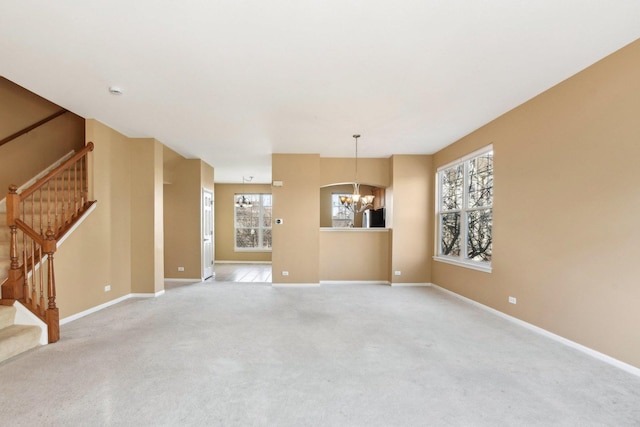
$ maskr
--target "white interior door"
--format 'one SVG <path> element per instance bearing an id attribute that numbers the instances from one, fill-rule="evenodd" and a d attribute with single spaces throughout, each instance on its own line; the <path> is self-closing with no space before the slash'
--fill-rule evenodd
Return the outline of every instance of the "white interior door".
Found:
<path id="1" fill-rule="evenodd" d="M 214 270 L 214 227 L 213 194 L 210 190 L 203 189 L 202 210 L 202 232 L 203 236 L 202 253 L 202 278 L 206 279 L 213 276 Z"/>

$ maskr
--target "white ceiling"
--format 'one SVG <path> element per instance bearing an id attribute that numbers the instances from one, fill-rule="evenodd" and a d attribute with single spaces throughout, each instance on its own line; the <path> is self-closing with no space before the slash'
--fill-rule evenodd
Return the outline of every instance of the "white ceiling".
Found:
<path id="1" fill-rule="evenodd" d="M 242 182 L 242 176 L 255 176 L 254 182 L 271 182 L 271 153 L 318 153 L 327 157 L 353 157 L 353 133 L 360 133 L 359 152 L 360 157 L 386 157 L 392 154 L 432 153 L 640 37 L 640 0 L 213 0 L 0 0 L 0 74 L 83 117 L 96 119 L 131 137 L 154 137 L 185 156 L 200 158 L 215 167 L 216 182 Z M 122 88 L 125 94 L 115 97 L 106 90 L 113 84 Z"/>

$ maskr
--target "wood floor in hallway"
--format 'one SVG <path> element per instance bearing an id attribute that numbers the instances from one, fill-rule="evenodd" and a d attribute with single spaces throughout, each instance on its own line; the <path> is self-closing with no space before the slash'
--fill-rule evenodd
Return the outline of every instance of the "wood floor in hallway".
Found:
<path id="1" fill-rule="evenodd" d="M 224 282 L 253 283 L 272 283 L 272 264 L 246 263 L 216 263 L 214 268 L 215 276 L 207 281 Z"/>

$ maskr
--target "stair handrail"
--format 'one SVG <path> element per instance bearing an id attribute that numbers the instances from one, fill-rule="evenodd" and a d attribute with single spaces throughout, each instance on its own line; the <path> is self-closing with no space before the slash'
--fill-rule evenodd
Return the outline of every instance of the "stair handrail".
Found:
<path id="1" fill-rule="evenodd" d="M 37 181 L 32 185 L 20 193 L 20 199 L 23 200 L 33 194 L 44 185 L 69 167 L 94 149 L 94 145 L 93 142 L 88 142 L 84 148 L 48 173 Z"/>
<path id="2" fill-rule="evenodd" d="M 47 324 L 50 344 L 59 340 L 59 313 L 55 301 L 56 295 L 53 257 L 59 241 L 96 201 L 88 201 L 88 185 L 87 154 L 94 150 L 94 143 L 88 142 L 86 146 L 19 194 L 17 185 L 11 185 L 6 199 L 7 207 L 6 219 L 10 232 L 10 258 L 11 262 L 7 281 L 2 286 L 2 300 L 19 300 L 32 312 Z M 19 248 L 18 230 L 22 237 L 22 249 Z M 80 178 L 80 189 L 78 189 L 78 174 Z M 34 207 L 37 202 L 40 206 L 38 210 Z M 30 215 L 31 224 L 25 219 Z M 45 294 L 48 301 L 45 308 Z"/>
<path id="3" fill-rule="evenodd" d="M 65 108 L 58 111 L 35 123 L 1 140 L 0 141 L 0 146 L 1 146 L 39 127 L 60 116 L 68 112 Z"/>

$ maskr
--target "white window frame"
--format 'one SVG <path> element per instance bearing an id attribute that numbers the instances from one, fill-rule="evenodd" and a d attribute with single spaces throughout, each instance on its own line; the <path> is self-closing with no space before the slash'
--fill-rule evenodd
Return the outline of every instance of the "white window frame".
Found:
<path id="1" fill-rule="evenodd" d="M 491 262 L 471 260 L 467 258 L 468 227 L 468 212 L 479 210 L 485 210 L 490 209 L 493 213 L 493 203 L 489 206 L 485 206 L 477 208 L 468 208 L 469 186 L 469 173 L 468 162 L 473 159 L 489 152 L 493 152 L 493 146 L 489 145 L 438 168 L 436 174 L 436 209 L 435 256 L 432 258 L 437 261 L 473 269 L 490 273 L 492 270 Z M 441 211 L 441 172 L 460 165 L 462 163 L 464 172 L 463 179 L 463 191 L 462 204 L 460 210 L 460 218 L 461 230 L 460 255 L 456 256 L 442 254 L 441 219 L 441 215 L 450 211 Z"/>
<path id="2" fill-rule="evenodd" d="M 264 230 L 268 229 L 272 230 L 272 223 L 268 226 L 264 225 L 264 196 L 271 196 L 271 204 L 273 201 L 271 193 L 236 193 L 233 200 L 234 208 L 234 231 L 233 235 L 234 243 L 234 252 L 271 252 L 273 248 L 266 248 L 262 247 L 264 235 Z M 250 248 L 238 247 L 236 237 L 238 229 L 248 229 L 252 227 L 238 227 L 237 210 L 241 208 L 235 205 L 239 197 L 243 196 L 248 197 L 253 197 L 258 196 L 260 199 L 259 225 L 255 228 L 258 235 L 258 247 Z"/>
<path id="3" fill-rule="evenodd" d="M 345 207 L 340 203 L 339 196 L 347 196 L 351 197 L 351 194 L 343 192 L 337 192 L 331 194 L 331 213 L 332 227 L 339 228 L 347 228 L 353 226 L 355 220 L 355 216 L 353 212 Z M 348 221 L 347 225 L 336 225 L 335 221 L 336 219 L 335 212 L 344 212 L 349 216 L 344 220 Z"/>

